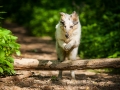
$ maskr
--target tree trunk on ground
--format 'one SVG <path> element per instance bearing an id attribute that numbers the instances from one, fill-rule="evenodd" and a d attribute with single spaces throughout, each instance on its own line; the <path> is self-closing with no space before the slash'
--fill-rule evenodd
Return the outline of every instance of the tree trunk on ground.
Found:
<path id="1" fill-rule="evenodd" d="M 63 62 L 61 62 L 61 63 L 56 60 L 44 60 L 30 59 L 24 58 L 22 59 L 15 59 L 14 64 L 14 69 L 17 70 L 29 69 L 38 70 L 36 69 L 41 70 L 73 70 L 78 69 L 76 70 L 87 69 L 93 69 L 108 68 L 120 68 L 120 58 L 103 59 L 94 59 L 78 60 L 70 61 L 72 60 L 67 60 Z"/>
<path id="2" fill-rule="evenodd" d="M 9 81 L 16 81 L 16 82 L 24 78 L 28 77 L 32 75 L 32 72 L 28 71 L 20 71 L 20 72 L 16 74 L 18 75 L 12 76 L 11 76 L 0 78 L 0 81 L 4 82 Z M 0 90 L 1 90 L 1 89 L 0 88 Z"/>

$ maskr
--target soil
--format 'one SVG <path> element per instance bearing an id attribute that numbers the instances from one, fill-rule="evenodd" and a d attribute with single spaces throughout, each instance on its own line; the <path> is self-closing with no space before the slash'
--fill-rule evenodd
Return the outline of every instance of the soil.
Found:
<path id="1" fill-rule="evenodd" d="M 16 71 L 16 74 L 21 75 L 25 75 L 24 71 L 25 72 L 31 72 L 32 74 L 23 78 L 22 77 L 18 79 L 6 79 L 14 76 L 10 76 L 2 77 L 0 79 L 0 90 L 120 90 L 120 75 L 116 74 L 112 74 L 104 72 L 104 70 L 75 70 L 76 76 L 76 80 L 71 79 L 70 72 L 68 71 L 64 71 L 63 74 L 63 78 L 64 79 L 60 80 L 57 79 L 58 71 L 52 71 L 34 70 L 26 70 L 21 71 Z M 17 57 L 19 56 L 14 55 L 14 58 L 33 58 L 43 60 L 57 60 L 55 46 L 55 42 L 49 37 L 42 37 L 44 38 L 38 37 L 28 36 L 25 28 L 21 26 L 16 25 L 16 24 L 15 24 L 8 23 L 4 24 L 4 27 L 9 29 L 12 31 L 14 35 L 18 37 L 18 41 L 16 42 L 20 43 L 21 47 L 20 48 L 21 52 L 21 56 Z"/>

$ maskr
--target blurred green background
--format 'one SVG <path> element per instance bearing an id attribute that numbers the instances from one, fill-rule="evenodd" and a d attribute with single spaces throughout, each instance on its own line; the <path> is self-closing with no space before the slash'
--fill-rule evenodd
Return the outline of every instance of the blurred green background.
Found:
<path id="1" fill-rule="evenodd" d="M 80 19 L 82 27 L 82 35 L 81 42 L 79 50 L 79 54 L 81 58 L 113 58 L 120 57 L 120 0 L 18 0 L 0 0 L 0 6 L 4 6 L 0 9 L 0 11 L 4 11 L 7 13 L 1 14 L 0 18 L 1 17 L 5 18 L 1 21 L 3 22 L 8 21 L 6 22 L 16 23 L 25 27 L 26 27 L 30 35 L 37 36 L 49 36 L 53 38 L 54 40 L 55 26 L 59 20 L 60 16 L 59 13 L 61 12 L 72 13 L 74 10 L 78 12 Z"/>

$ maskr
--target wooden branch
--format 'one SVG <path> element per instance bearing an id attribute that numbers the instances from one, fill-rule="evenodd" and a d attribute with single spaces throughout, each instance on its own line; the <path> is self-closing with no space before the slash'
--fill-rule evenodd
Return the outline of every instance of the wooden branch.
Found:
<path id="1" fill-rule="evenodd" d="M 72 60 L 67 60 L 63 62 L 61 62 L 61 63 L 56 60 L 43 60 L 31 59 L 24 58 L 20 59 L 15 59 L 14 64 L 14 69 L 16 70 L 29 69 L 38 70 L 36 69 L 41 70 L 73 70 L 78 69 L 76 70 L 85 69 L 93 69 L 108 68 L 120 68 L 120 58 L 103 59 L 90 59 L 82 60 L 78 60 L 70 61 Z"/>
<path id="2" fill-rule="evenodd" d="M 9 81 L 18 81 L 24 78 L 28 77 L 32 75 L 32 72 L 28 71 L 21 71 L 20 73 L 19 71 L 19 75 L 17 72 L 17 75 L 13 76 L 9 76 L 4 78 L 0 78 L 0 81 L 4 82 Z"/>

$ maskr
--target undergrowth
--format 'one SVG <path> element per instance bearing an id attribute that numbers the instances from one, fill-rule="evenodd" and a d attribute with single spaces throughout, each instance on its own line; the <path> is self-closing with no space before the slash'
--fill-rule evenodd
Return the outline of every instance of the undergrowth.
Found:
<path id="1" fill-rule="evenodd" d="M 12 34 L 10 30 L 5 29 L 1 27 L 0 28 L 0 75 L 11 75 L 15 74 L 14 67 L 13 66 L 14 60 L 12 56 L 12 54 L 17 53 L 15 54 L 20 55 L 20 51 L 19 50 L 20 46 L 17 42 L 16 44 L 17 37 L 13 35 Z"/>

